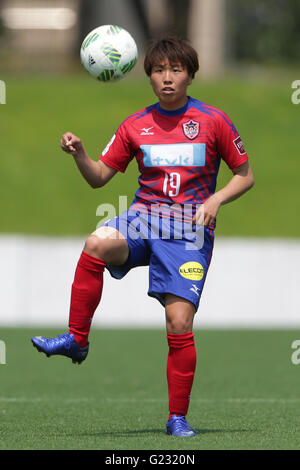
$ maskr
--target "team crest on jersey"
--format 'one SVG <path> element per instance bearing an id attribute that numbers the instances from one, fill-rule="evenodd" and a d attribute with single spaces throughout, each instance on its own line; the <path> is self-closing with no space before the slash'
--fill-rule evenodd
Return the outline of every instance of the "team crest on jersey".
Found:
<path id="1" fill-rule="evenodd" d="M 183 131 L 186 137 L 187 137 L 191 140 L 195 139 L 198 135 L 200 130 L 200 126 L 199 122 L 191 120 L 187 122 L 182 124 L 183 128 Z"/>

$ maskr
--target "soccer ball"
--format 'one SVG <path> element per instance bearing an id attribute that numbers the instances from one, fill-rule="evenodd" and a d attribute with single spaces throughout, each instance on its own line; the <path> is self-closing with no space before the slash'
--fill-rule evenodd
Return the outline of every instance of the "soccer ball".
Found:
<path id="1" fill-rule="evenodd" d="M 81 45 L 80 56 L 83 67 L 94 77 L 103 82 L 119 80 L 125 77 L 134 67 L 137 61 L 138 55 L 137 47 L 134 39 L 126 30 L 118 26 L 112 25 L 103 25 L 92 30 L 86 37 Z"/>

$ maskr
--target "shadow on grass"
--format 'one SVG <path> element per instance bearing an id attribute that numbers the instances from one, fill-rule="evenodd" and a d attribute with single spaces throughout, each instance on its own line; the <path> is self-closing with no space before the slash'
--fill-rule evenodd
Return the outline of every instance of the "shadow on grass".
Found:
<path id="1" fill-rule="evenodd" d="M 100 436 L 121 437 L 131 437 L 129 436 L 136 437 L 141 435 L 154 434 L 158 434 L 167 436 L 166 431 L 160 428 L 161 429 L 149 429 L 135 430 L 113 431 L 97 431 L 90 433 L 91 432 L 84 433 L 84 436 Z M 197 436 L 213 433 L 221 433 L 219 434 L 228 433 L 241 433 L 252 432 L 252 430 L 246 429 L 197 429 Z"/>

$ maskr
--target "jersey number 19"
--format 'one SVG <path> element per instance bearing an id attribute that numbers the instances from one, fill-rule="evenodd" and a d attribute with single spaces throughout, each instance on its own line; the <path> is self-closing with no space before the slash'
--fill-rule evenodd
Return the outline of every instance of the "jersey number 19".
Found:
<path id="1" fill-rule="evenodd" d="M 163 193 L 167 196 L 171 197 L 175 197 L 179 194 L 180 188 L 180 184 L 181 180 L 180 178 L 180 174 L 176 172 L 169 173 L 171 174 L 166 173 L 165 176 L 163 187 Z"/>

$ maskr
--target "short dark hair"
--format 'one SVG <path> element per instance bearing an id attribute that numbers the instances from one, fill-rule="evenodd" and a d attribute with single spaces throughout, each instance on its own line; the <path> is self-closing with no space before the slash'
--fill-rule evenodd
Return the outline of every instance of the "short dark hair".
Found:
<path id="1" fill-rule="evenodd" d="M 187 40 L 182 39 L 171 36 L 167 36 L 160 39 L 157 39 L 151 42 L 146 52 L 144 63 L 144 69 L 147 75 L 151 76 L 152 67 L 157 64 L 161 63 L 162 60 L 167 59 L 170 63 L 174 63 L 178 62 L 186 68 L 190 76 L 194 78 L 195 74 L 199 68 L 198 55 L 194 48 L 189 43 Z"/>

